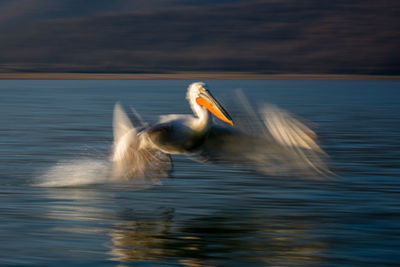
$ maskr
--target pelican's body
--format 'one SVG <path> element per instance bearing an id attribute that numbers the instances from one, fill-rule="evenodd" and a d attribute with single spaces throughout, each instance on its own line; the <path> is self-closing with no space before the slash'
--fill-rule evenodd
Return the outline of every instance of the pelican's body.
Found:
<path id="1" fill-rule="evenodd" d="M 165 153 L 172 154 L 180 154 L 189 153 L 199 147 L 203 141 L 207 129 L 202 129 L 198 131 L 194 129 L 187 125 L 191 120 L 191 118 L 186 118 L 184 119 L 174 119 L 170 121 L 162 123 L 157 124 L 147 129 L 146 129 L 145 133 L 154 146 L 161 151 Z"/>
<path id="2" fill-rule="evenodd" d="M 309 168 L 319 169 L 315 166 L 315 160 L 303 152 L 305 148 L 309 151 L 319 151 L 319 148 L 310 136 L 314 133 L 299 122 L 289 117 L 285 119 L 279 119 L 272 122 L 264 121 L 271 133 L 261 136 L 259 132 L 253 135 L 233 128 L 233 121 L 227 113 L 211 94 L 204 83 L 198 82 L 189 85 L 186 97 L 193 111 L 193 115 L 164 115 L 159 118 L 158 122 L 150 126 L 144 123 L 141 129 L 135 128 L 121 107 L 117 104 L 114 111 L 114 143 L 112 159 L 113 163 L 113 177 L 133 179 L 138 178 L 148 178 L 166 176 L 171 167 L 169 154 L 184 154 L 197 155 L 202 158 L 209 159 L 220 159 L 230 161 L 246 161 L 257 162 L 267 166 L 267 161 L 274 162 L 278 158 L 281 163 L 285 163 L 288 159 L 298 155 Z M 229 124 L 225 127 L 214 125 L 212 121 L 212 115 Z M 316 153 L 310 153 L 314 158 Z M 274 118 L 273 111 L 270 118 Z M 279 113 L 280 117 L 286 113 Z M 261 132 L 265 132 L 264 128 Z"/>
<path id="3" fill-rule="evenodd" d="M 228 114 L 214 98 L 207 89 L 204 83 L 197 82 L 190 85 L 186 97 L 193 111 L 194 115 L 167 115 L 161 116 L 159 122 L 150 128 L 146 129 L 146 133 L 154 146 L 165 153 L 171 154 L 184 153 L 190 153 L 197 149 L 204 141 L 212 125 L 211 112 L 219 118 L 233 125 L 233 123 Z"/>
<path id="4" fill-rule="evenodd" d="M 193 111 L 194 115 L 178 115 L 174 114 L 161 116 L 158 122 L 139 131 L 133 127 L 129 119 L 117 103 L 114 113 L 114 149 L 112 158 L 114 162 L 114 176 L 118 176 L 147 175 L 148 167 L 163 163 L 164 166 L 169 160 L 168 154 L 185 154 L 192 153 L 198 149 L 204 142 L 210 130 L 212 124 L 211 113 L 222 120 L 233 125 L 233 122 L 228 114 L 214 98 L 208 90 L 204 83 L 198 82 L 190 85 L 187 94 L 187 98 Z M 133 172 L 128 170 L 134 168 Z"/>

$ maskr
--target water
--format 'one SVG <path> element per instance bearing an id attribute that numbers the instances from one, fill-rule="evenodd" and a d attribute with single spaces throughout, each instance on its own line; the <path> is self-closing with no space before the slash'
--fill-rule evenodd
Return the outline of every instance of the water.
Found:
<path id="1" fill-rule="evenodd" d="M 185 90 L 190 81 L 13 81 L 2 80 L 0 87 L 0 265 L 135 266 L 370 266 L 396 265 L 400 260 L 400 86 L 399 81 L 208 81 L 209 86 L 216 97 L 223 100 L 232 89 L 241 88 L 251 101 L 273 103 L 314 123 L 323 147 L 332 159 L 332 168 L 338 177 L 323 180 L 300 177 L 267 177 L 226 165 L 205 165 L 180 156 L 174 157 L 174 170 L 169 179 L 162 179 L 162 185 L 143 187 L 115 187 L 106 182 L 112 134 L 112 113 L 115 102 L 119 101 L 127 107 L 132 106 L 149 122 L 161 114 L 191 112 L 185 100 Z"/>

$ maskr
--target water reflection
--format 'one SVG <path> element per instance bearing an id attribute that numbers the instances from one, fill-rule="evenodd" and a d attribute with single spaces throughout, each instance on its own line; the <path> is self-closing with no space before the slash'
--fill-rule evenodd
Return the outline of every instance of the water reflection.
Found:
<path id="1" fill-rule="evenodd" d="M 309 265 L 323 260 L 320 256 L 328 246 L 316 233 L 317 227 L 304 219 L 298 219 L 288 216 L 280 219 L 272 218 L 269 222 L 241 213 L 224 213 L 195 218 L 180 222 L 174 222 L 174 210 L 166 210 L 158 214 L 157 218 L 135 215 L 136 219 L 117 223 L 110 234 L 111 238 L 111 259 L 124 262 L 176 260 L 184 266 L 218 266 L 222 264 L 232 264 L 232 258 L 236 258 L 235 263 L 269 265 Z"/>
<path id="2" fill-rule="evenodd" d="M 112 212 L 104 207 L 111 201 L 112 194 L 100 191 L 95 189 L 83 188 L 79 189 L 79 188 L 70 189 L 66 188 L 50 188 L 44 192 L 46 192 L 45 198 L 47 198 L 49 203 L 47 215 L 49 218 L 64 221 L 71 221 L 80 222 L 101 220 L 109 218 L 112 216 Z"/>
<path id="3" fill-rule="evenodd" d="M 166 210 L 153 216 L 146 218 L 142 217 L 133 210 L 127 209 L 120 215 L 128 219 L 125 221 L 119 222 L 114 225 L 113 229 L 110 233 L 111 241 L 110 254 L 112 260 L 121 261 L 140 261 L 144 260 L 149 261 L 155 260 L 167 255 L 167 241 L 170 237 L 173 216 L 174 210 Z M 139 217 L 134 221 L 133 217 Z"/>
<path id="4" fill-rule="evenodd" d="M 320 233 L 321 226 L 310 216 L 301 216 L 279 211 L 242 210 L 210 209 L 210 213 L 201 215 L 186 214 L 182 209 L 154 205 L 145 209 L 130 196 L 118 197 L 112 192 L 101 189 L 77 188 L 51 188 L 45 192 L 49 205 L 47 209 L 47 218 L 58 221 L 50 230 L 61 238 L 68 238 L 70 244 L 74 239 L 77 243 L 71 251 L 96 255 L 100 252 L 109 255 L 108 260 L 124 263 L 141 262 L 176 262 L 184 266 L 216 266 L 233 264 L 231 259 L 235 259 L 235 264 L 268 265 L 307 265 L 324 262 L 323 254 L 330 246 Z M 89 249 L 80 243 L 95 239 L 104 240 L 100 246 Z"/>

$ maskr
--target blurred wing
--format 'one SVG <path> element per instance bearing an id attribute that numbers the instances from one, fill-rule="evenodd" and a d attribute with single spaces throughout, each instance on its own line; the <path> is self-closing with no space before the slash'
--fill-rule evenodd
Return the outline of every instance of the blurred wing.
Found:
<path id="1" fill-rule="evenodd" d="M 279 143 L 284 146 L 293 147 L 300 147 L 305 149 L 317 151 L 323 153 L 323 152 L 316 142 L 315 138 L 318 136 L 311 129 L 287 112 L 272 105 L 265 105 L 260 111 L 264 124 L 267 128 L 272 137 Z"/>
<path id="2" fill-rule="evenodd" d="M 168 176 L 168 174 L 171 168 L 171 163 L 169 155 L 165 154 L 153 147 L 146 137 L 147 136 L 145 132 L 138 133 L 132 124 L 128 117 L 119 104 L 116 104 L 114 111 L 113 123 L 114 141 L 113 150 L 111 159 L 113 163 L 112 177 L 115 179 L 142 180 L 151 178 L 154 183 L 159 183 L 158 177 L 159 178 Z"/>
<path id="3" fill-rule="evenodd" d="M 234 106 L 229 109 L 237 112 L 235 119 L 237 127 L 233 128 L 229 127 L 213 126 L 199 153 L 201 159 L 208 161 L 212 161 L 234 163 L 243 163 L 251 168 L 268 175 L 283 175 L 304 174 L 309 175 L 328 174 L 329 172 L 325 162 L 327 157 L 316 141 L 317 135 L 307 126 L 288 112 L 271 105 L 266 105 L 258 112 L 254 111 L 243 94 L 239 93 L 233 102 L 237 106 Z M 237 103 L 241 103 L 238 107 Z"/>
<path id="4" fill-rule="evenodd" d="M 323 175 L 332 174 L 326 166 L 327 156 L 317 143 L 317 135 L 305 124 L 286 111 L 278 108 L 272 105 L 265 105 L 260 111 L 261 118 L 264 123 L 269 139 L 277 145 L 277 149 L 280 149 L 281 153 L 276 154 L 280 156 L 279 161 L 284 161 L 281 165 L 284 171 L 312 175 L 318 174 Z"/>
<path id="5" fill-rule="evenodd" d="M 112 160 L 115 161 L 121 160 L 127 152 L 130 144 L 136 141 L 135 139 L 137 134 L 136 130 L 130 120 L 126 114 L 123 110 L 119 103 L 117 103 L 114 108 L 113 121 L 113 130 L 114 142 Z"/>

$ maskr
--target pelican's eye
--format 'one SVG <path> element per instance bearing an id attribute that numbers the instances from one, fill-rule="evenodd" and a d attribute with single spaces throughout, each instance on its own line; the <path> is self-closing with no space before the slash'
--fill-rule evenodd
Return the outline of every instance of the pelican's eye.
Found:
<path id="1" fill-rule="evenodd" d="M 201 87 L 199 89 L 199 93 L 206 93 L 207 91 L 205 88 Z"/>

